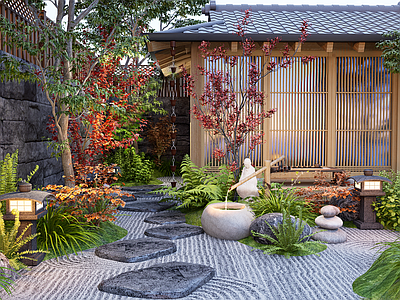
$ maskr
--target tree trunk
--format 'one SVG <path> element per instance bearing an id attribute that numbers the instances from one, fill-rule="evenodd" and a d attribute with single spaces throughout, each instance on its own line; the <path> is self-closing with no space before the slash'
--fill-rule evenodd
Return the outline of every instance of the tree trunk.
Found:
<path id="1" fill-rule="evenodd" d="M 61 128 L 61 134 L 59 131 L 59 140 L 62 146 L 62 152 L 61 156 L 63 169 L 64 173 L 64 184 L 69 187 L 74 187 L 75 183 L 74 177 L 74 173 L 71 150 L 68 139 L 68 127 L 69 119 L 68 115 L 62 114 L 60 119 L 59 124 Z M 64 105 L 62 105 L 62 110 L 65 111 Z"/>

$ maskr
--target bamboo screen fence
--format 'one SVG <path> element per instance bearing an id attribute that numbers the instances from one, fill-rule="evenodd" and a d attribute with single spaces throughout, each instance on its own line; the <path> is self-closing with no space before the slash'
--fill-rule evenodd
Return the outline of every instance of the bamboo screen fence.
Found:
<path id="1" fill-rule="evenodd" d="M 269 102 L 271 108 L 277 108 L 277 112 L 270 120 L 269 141 L 263 146 L 271 148 L 272 157 L 264 158 L 261 145 L 252 153 L 251 158 L 254 165 L 261 166 L 264 159 L 272 159 L 285 155 L 286 163 L 293 167 L 308 167 L 318 164 L 326 166 L 328 162 L 327 151 L 328 130 L 334 133 L 332 137 L 336 146 L 333 159 L 335 166 L 350 171 L 358 172 L 368 168 L 376 170 L 391 169 L 391 122 L 390 118 L 391 104 L 391 96 L 390 73 L 383 68 L 381 57 L 336 57 L 336 72 L 327 73 L 327 57 L 318 57 L 313 61 L 305 66 L 297 57 L 291 68 L 280 69 L 268 75 L 266 85 L 269 92 Z M 223 140 L 220 136 L 212 137 L 205 131 L 205 164 L 214 167 L 218 166 L 220 162 L 215 161 L 212 156 L 213 148 L 225 146 Z M 335 76 L 336 87 L 335 91 L 328 91 L 328 76 Z M 336 110 L 328 111 L 328 92 L 335 93 L 331 100 L 335 102 Z M 335 119 L 334 128 L 328 128 L 328 116 Z M 212 62 L 205 63 L 207 68 L 223 68 Z M 234 69 L 234 77 L 241 79 L 246 78 L 245 73 L 241 75 Z M 242 117 L 250 110 L 259 109 L 247 107 L 244 111 Z M 241 150 L 241 157 L 244 158 L 246 144 Z M 283 58 L 277 57 L 272 58 L 278 63 Z M 256 62 L 261 64 L 261 57 L 255 57 Z M 238 92 L 238 82 L 235 87 Z"/>
<path id="2" fill-rule="evenodd" d="M 350 171 L 361 171 L 366 168 L 371 168 L 375 170 L 391 169 L 391 124 L 390 120 L 391 102 L 391 96 L 390 73 L 383 66 L 383 59 L 379 57 L 338 57 L 337 64 L 336 119 L 336 165 Z"/>

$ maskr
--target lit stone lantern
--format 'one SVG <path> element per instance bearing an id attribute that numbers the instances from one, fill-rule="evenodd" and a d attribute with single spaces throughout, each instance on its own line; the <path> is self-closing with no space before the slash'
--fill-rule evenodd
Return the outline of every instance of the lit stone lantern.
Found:
<path id="1" fill-rule="evenodd" d="M 354 180 L 354 189 L 358 192 L 361 199 L 360 206 L 359 219 L 354 222 L 358 229 L 383 229 L 383 227 L 380 223 L 376 222 L 376 214 L 372 207 L 372 203 L 375 201 L 377 196 L 384 196 L 386 192 L 383 192 L 382 186 L 382 182 L 384 181 L 392 183 L 389 179 L 379 176 L 373 176 L 373 170 L 369 169 L 364 170 L 364 175 L 349 177 Z"/>
<path id="2" fill-rule="evenodd" d="M 24 229 L 30 224 L 32 224 L 25 234 L 25 237 L 36 233 L 37 224 L 37 220 L 44 216 L 47 212 L 46 210 L 47 200 L 54 197 L 51 193 L 40 191 L 32 191 L 32 187 L 31 183 L 21 182 L 18 184 L 20 192 L 9 193 L 0 195 L 0 201 L 5 202 L 6 209 L 6 213 L 3 217 L 4 220 L 14 220 L 15 216 L 10 212 L 14 209 L 19 210 L 19 219 L 21 224 L 19 228 L 18 237 Z M 23 263 L 32 266 L 36 266 L 41 262 L 45 255 L 45 253 L 37 253 L 39 254 L 25 255 L 36 260 L 37 261 L 29 260 L 23 260 Z M 23 246 L 20 250 L 20 252 L 27 250 L 37 250 L 37 241 L 36 238 Z"/>

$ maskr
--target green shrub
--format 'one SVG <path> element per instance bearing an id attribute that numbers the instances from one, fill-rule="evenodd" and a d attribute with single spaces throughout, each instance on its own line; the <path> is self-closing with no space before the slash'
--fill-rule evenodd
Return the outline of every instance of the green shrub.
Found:
<path id="1" fill-rule="evenodd" d="M 249 202 L 249 206 L 250 206 L 257 217 L 265 214 L 274 212 L 283 213 L 283 210 L 287 210 L 289 214 L 294 216 L 299 217 L 300 213 L 302 214 L 302 219 L 304 220 L 311 226 L 315 225 L 315 219 L 318 215 L 312 212 L 312 207 L 309 202 L 303 200 L 299 200 L 296 189 L 292 188 L 283 189 L 283 184 L 274 184 L 269 192 L 262 188 L 260 191 L 260 197 L 254 197 L 253 201 Z"/>
<path id="2" fill-rule="evenodd" d="M 154 165 L 151 161 L 145 158 L 144 153 L 136 154 L 134 147 L 129 147 L 125 149 L 123 148 L 118 148 L 104 160 L 108 164 L 116 164 L 120 167 L 122 172 L 121 177 L 119 181 L 134 182 L 146 184 L 149 182 L 153 173 Z"/>
<path id="3" fill-rule="evenodd" d="M 277 226 L 276 228 L 267 223 L 276 238 L 272 238 L 271 236 L 252 231 L 252 234 L 269 240 L 272 244 L 270 245 L 265 245 L 255 242 L 257 245 L 252 247 L 263 250 L 265 254 L 274 254 L 283 255 L 287 258 L 294 256 L 302 256 L 316 254 L 325 250 L 327 246 L 318 241 L 302 241 L 305 239 L 313 235 L 313 234 L 304 237 L 300 239 L 300 237 L 304 229 L 305 222 L 301 220 L 301 209 L 299 219 L 293 222 L 289 213 L 289 209 L 282 209 L 283 218 L 282 223 Z"/>
<path id="4" fill-rule="evenodd" d="M 379 198 L 372 204 L 376 213 L 377 218 L 380 223 L 387 228 L 396 230 L 400 230 L 400 171 L 395 172 L 393 170 L 389 172 L 385 171 L 379 173 L 379 175 L 387 178 L 391 180 L 393 184 L 387 182 L 383 182 L 383 191 L 387 194 Z"/>
<path id="5" fill-rule="evenodd" d="M 215 200 L 224 201 L 228 190 L 232 184 L 234 179 L 233 174 L 226 166 L 219 167 L 219 172 L 216 174 L 210 173 L 206 174 L 206 167 L 200 168 L 195 165 L 190 159 L 186 154 L 181 163 L 181 170 L 184 185 L 180 188 L 164 187 L 154 192 L 159 193 L 168 194 L 170 198 L 164 198 L 163 201 L 167 201 L 172 199 L 180 201 L 178 208 L 200 208 L 205 206 L 210 202 Z M 230 193 L 230 198 L 232 197 L 233 193 Z"/>
<path id="6" fill-rule="evenodd" d="M 398 240 L 392 242 L 386 242 L 377 244 L 383 247 L 377 252 L 381 252 L 381 254 L 378 258 L 372 265 L 367 272 L 356 279 L 353 283 L 353 291 L 362 297 L 375 300 L 391 300 L 400 299 L 400 241 Z"/>
<path id="7" fill-rule="evenodd" d="M 42 253 L 45 252 L 40 250 L 31 251 L 33 250 L 28 250 L 20 252 L 20 249 L 26 244 L 32 240 L 39 235 L 39 233 L 31 235 L 24 237 L 24 235 L 29 228 L 32 224 L 27 225 L 17 238 L 18 230 L 21 224 L 19 220 L 19 213 L 17 210 L 13 210 L 11 214 L 15 215 L 15 220 L 13 226 L 8 232 L 5 227 L 5 223 L 3 219 L 3 215 L 0 211 L 0 251 L 8 258 L 10 266 L 16 270 L 26 267 L 27 266 L 20 261 L 22 259 L 33 259 L 25 256 L 29 254 Z"/>
<path id="8" fill-rule="evenodd" d="M 77 249 L 82 252 L 81 245 L 94 246 L 98 244 L 99 236 L 96 230 L 97 227 L 88 222 L 80 221 L 75 217 L 71 215 L 69 211 L 64 208 L 60 207 L 57 209 L 48 206 L 46 215 L 38 221 L 37 230 L 40 234 L 37 240 L 38 242 L 38 247 L 47 251 L 52 251 L 57 256 L 66 255 L 68 258 L 68 250 L 71 248 L 76 255 Z"/>

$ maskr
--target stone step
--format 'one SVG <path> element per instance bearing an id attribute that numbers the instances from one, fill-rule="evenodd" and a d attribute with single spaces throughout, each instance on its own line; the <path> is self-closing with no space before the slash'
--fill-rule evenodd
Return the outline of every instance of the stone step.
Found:
<path id="1" fill-rule="evenodd" d="M 206 283 L 215 276 L 215 269 L 204 265 L 181 262 L 172 262 L 155 265 L 135 271 L 129 271 L 103 281 L 97 286 L 100 291 L 123 296 L 138 297 L 152 299 L 172 299 L 181 298 L 187 296 Z"/>
<path id="2" fill-rule="evenodd" d="M 166 210 L 174 206 L 176 204 L 172 203 L 166 203 L 168 202 L 159 203 L 159 201 L 144 201 L 142 202 L 137 201 L 133 202 L 128 202 L 124 207 L 118 206 L 118 210 L 124 211 L 145 212 L 158 212 Z"/>
<path id="3" fill-rule="evenodd" d="M 172 242 L 164 239 L 144 238 L 139 239 L 119 241 L 98 247 L 95 251 L 95 255 L 101 258 L 122 262 L 129 263 L 133 263 L 147 260 L 155 258 L 173 253 L 177 251 L 176 245 Z"/>
<path id="4" fill-rule="evenodd" d="M 138 186 L 126 187 L 124 186 L 120 188 L 124 191 L 136 192 L 141 193 L 153 191 L 163 186 L 161 185 L 141 185 L 143 186 Z"/>
<path id="5" fill-rule="evenodd" d="M 201 227 L 192 225 L 184 224 L 173 224 L 171 225 L 166 225 L 147 229 L 144 234 L 148 236 L 157 238 L 173 240 L 180 239 L 204 233 L 203 229 Z"/>
<path id="6" fill-rule="evenodd" d="M 166 212 L 158 213 L 146 218 L 144 222 L 161 225 L 170 224 L 176 224 L 185 223 L 186 221 L 185 216 L 186 215 L 178 211 L 168 211 Z"/>

